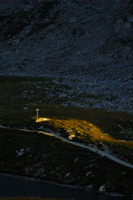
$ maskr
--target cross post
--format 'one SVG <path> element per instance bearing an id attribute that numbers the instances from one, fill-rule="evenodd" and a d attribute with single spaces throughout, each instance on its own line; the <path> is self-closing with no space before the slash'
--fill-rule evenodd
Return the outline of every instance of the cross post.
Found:
<path id="1" fill-rule="evenodd" d="M 39 109 L 38 108 L 36 109 L 37 113 L 37 119 L 38 117 L 38 113 Z"/>

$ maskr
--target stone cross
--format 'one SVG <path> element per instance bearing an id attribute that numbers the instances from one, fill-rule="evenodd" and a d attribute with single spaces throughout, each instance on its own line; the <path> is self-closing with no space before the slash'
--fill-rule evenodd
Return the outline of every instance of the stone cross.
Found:
<path id="1" fill-rule="evenodd" d="M 37 113 L 37 119 L 38 117 L 38 113 L 39 109 L 38 108 L 36 109 Z"/>

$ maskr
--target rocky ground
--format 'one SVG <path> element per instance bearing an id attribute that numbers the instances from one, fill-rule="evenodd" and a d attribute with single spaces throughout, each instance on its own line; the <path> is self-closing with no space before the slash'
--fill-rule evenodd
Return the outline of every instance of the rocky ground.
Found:
<path id="1" fill-rule="evenodd" d="M 60 79 L 62 79 L 62 84 L 68 86 L 68 90 L 62 91 L 62 95 L 71 97 L 71 91 L 75 91 L 75 93 L 82 97 L 87 97 L 85 102 L 82 104 L 77 101 L 74 103 L 69 100 L 66 102 L 74 106 L 92 108 L 100 108 L 110 110 L 133 112 L 133 91 L 132 87 L 133 83 L 133 61 L 132 57 L 133 53 L 133 0 L 89 0 L 91 1 L 83 0 L 82 1 L 76 0 L 60 0 L 56 1 L 52 0 L 38 1 L 33 0 L 15 1 L 4 0 L 0 2 L 0 47 L 0 76 L 8 75 L 27 76 L 43 76 L 55 78 L 54 84 L 60 85 Z"/>

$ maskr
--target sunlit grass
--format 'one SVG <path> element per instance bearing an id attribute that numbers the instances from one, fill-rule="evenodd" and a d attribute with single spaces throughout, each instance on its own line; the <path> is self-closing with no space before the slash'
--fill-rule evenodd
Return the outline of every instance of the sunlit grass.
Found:
<path id="1" fill-rule="evenodd" d="M 133 142 L 129 141 L 123 141 L 117 140 L 107 133 L 104 133 L 101 129 L 94 125 L 89 122 L 85 121 L 85 120 L 67 119 L 52 119 L 47 122 L 42 123 L 45 125 L 48 125 L 58 130 L 63 129 L 66 133 L 66 137 L 70 138 L 71 136 L 75 136 L 74 139 L 78 138 L 82 140 L 80 141 L 87 142 L 96 142 L 109 143 L 114 144 L 123 145 L 129 148 L 133 148 Z M 63 135 L 65 136 L 64 133 Z"/>
<path id="2" fill-rule="evenodd" d="M 58 129 L 62 128 L 67 132 L 69 136 L 73 135 L 77 135 L 75 136 L 83 138 L 85 137 L 91 140 L 92 141 L 113 141 L 114 139 L 106 133 L 103 133 L 100 129 L 88 122 L 83 120 L 69 119 L 52 119 L 46 124 L 48 124 Z"/>

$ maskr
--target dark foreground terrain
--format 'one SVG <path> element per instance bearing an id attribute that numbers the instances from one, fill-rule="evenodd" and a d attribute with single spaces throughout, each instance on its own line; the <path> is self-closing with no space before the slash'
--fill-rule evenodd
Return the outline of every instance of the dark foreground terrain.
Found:
<path id="1" fill-rule="evenodd" d="M 37 133 L 12 130 L 4 129 L 0 129 L 0 136 L 1 140 L 0 153 L 1 157 L 0 170 L 2 173 L 6 173 L 25 176 L 30 177 L 40 178 L 45 180 L 54 181 L 59 183 L 66 184 L 89 187 L 87 189 L 94 189 L 98 190 L 101 185 L 104 185 L 108 192 L 119 193 L 123 193 L 127 195 L 132 196 L 132 182 L 133 170 L 115 163 L 111 161 L 106 158 L 98 156 L 98 155 L 87 150 L 82 149 L 64 142 L 58 139 Z"/>

